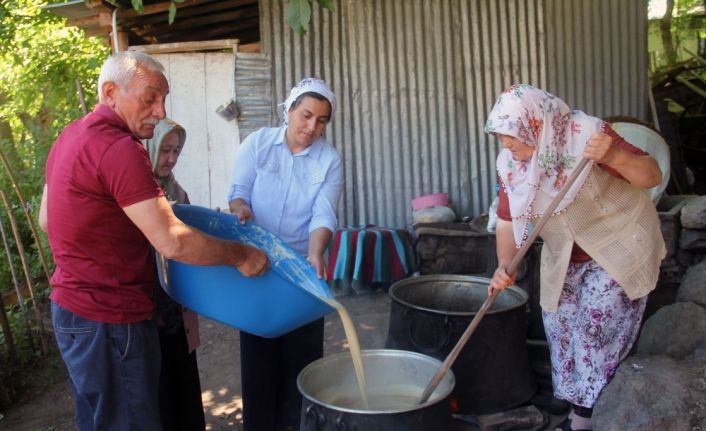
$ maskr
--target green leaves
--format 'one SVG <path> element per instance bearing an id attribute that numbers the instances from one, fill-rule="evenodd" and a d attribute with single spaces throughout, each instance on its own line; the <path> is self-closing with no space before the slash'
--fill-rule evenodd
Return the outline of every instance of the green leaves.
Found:
<path id="1" fill-rule="evenodd" d="M 290 26 L 294 31 L 302 35 L 307 32 L 309 23 L 311 18 L 311 0 L 288 0 L 287 19 Z"/>
<path id="2" fill-rule="evenodd" d="M 330 11 L 333 11 L 334 9 L 333 4 L 333 0 L 318 0 L 319 5 L 324 8 Z"/>
<path id="3" fill-rule="evenodd" d="M 182 3 L 186 0 L 172 0 L 169 7 L 169 12 L 168 23 L 171 25 L 174 21 L 177 11 L 176 3 Z"/>
<path id="4" fill-rule="evenodd" d="M 303 35 L 308 31 L 308 27 L 311 20 L 312 0 L 288 0 L 287 7 L 287 20 L 291 28 L 296 32 Z M 333 0 L 317 0 L 320 6 L 328 10 L 333 10 Z"/>
<path id="5" fill-rule="evenodd" d="M 176 6 L 174 2 L 171 2 L 169 6 L 168 13 L 169 11 L 168 19 L 168 23 L 171 25 L 174 21 L 176 14 L 177 10 Z"/>
<path id="6" fill-rule="evenodd" d="M 20 187 L 25 190 L 28 197 L 37 192 L 41 193 L 44 165 L 47 152 L 60 130 L 67 124 L 81 115 L 75 80 L 80 79 L 86 92 L 87 102 L 91 109 L 96 100 L 96 84 L 99 66 L 109 54 L 109 48 L 96 38 L 87 39 L 80 29 L 66 27 L 65 20 L 40 9 L 45 0 L 0 0 L 0 27 L 6 30 L 0 34 L 0 121 L 11 129 L 1 144 L 6 151 L 11 149 L 18 157 L 18 172 L 24 172 L 20 179 Z M 7 185 L 4 173 L 0 172 L 0 186 L 5 190 Z M 5 286 L 4 282 L 0 273 L 0 285 Z"/>
<path id="7" fill-rule="evenodd" d="M 169 5 L 168 10 L 168 22 L 170 26 L 174 21 L 176 16 L 177 10 L 176 3 L 182 3 L 186 0 L 172 0 Z M 131 5 L 137 12 L 142 13 L 144 12 L 144 7 L 143 0 L 131 0 Z"/>
<path id="8" fill-rule="evenodd" d="M 131 0 L 131 3 L 134 9 L 140 13 L 141 13 L 144 11 L 144 7 L 143 2 L 142 0 Z"/>

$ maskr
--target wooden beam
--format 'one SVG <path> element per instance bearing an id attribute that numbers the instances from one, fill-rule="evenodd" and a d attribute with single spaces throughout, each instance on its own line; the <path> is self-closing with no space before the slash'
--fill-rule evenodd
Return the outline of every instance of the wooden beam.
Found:
<path id="1" fill-rule="evenodd" d="M 173 35 L 171 39 L 162 39 L 165 40 L 170 40 L 176 42 L 182 38 L 182 41 L 197 39 L 202 40 L 207 40 L 220 37 L 232 37 L 236 35 L 241 42 L 245 41 L 251 42 L 259 39 L 259 23 L 258 18 L 253 18 L 246 21 L 240 21 L 235 31 L 232 27 L 221 26 L 201 27 L 203 28 L 194 29 L 188 33 L 182 32 Z M 250 28 L 254 29 L 252 33 L 258 36 L 255 38 L 248 38 L 246 30 Z"/>
<path id="2" fill-rule="evenodd" d="M 246 6 L 257 6 L 257 1 L 249 0 L 225 0 L 214 3 L 210 3 L 179 9 L 175 19 L 176 21 L 201 15 L 213 14 L 217 12 L 231 10 Z M 147 24 L 167 23 L 167 14 L 165 10 L 163 14 L 156 14 L 149 16 L 136 15 L 131 17 L 125 16 L 122 21 L 129 26 L 143 26 Z"/>
<path id="3" fill-rule="evenodd" d="M 111 14 L 107 13 L 100 13 L 95 15 L 83 18 L 67 19 L 67 25 L 74 26 L 82 28 L 99 27 L 112 27 Z"/>
<path id="4" fill-rule="evenodd" d="M 112 31 L 112 27 L 98 27 L 96 28 L 83 28 L 85 34 L 89 37 L 102 36 L 109 37 L 109 35 Z"/>
<path id="5" fill-rule="evenodd" d="M 236 49 L 239 43 L 239 39 L 224 39 L 222 40 L 217 40 L 190 42 L 166 43 L 161 44 L 145 45 L 130 46 L 129 49 L 144 52 L 150 54 L 159 54 L 179 52 L 203 51 L 229 49 Z"/>
<path id="6" fill-rule="evenodd" d="M 238 46 L 238 52 L 249 53 L 258 53 L 262 52 L 261 42 L 257 42 L 255 43 L 243 44 Z"/>
<path id="7" fill-rule="evenodd" d="M 171 1 L 167 1 L 150 5 L 144 7 L 143 12 L 141 13 L 134 9 L 127 9 L 118 13 L 121 18 L 128 18 L 151 15 L 168 11 Z M 197 5 L 213 2 L 215 0 L 186 0 L 181 3 L 175 3 L 177 10 Z"/>
<path id="8" fill-rule="evenodd" d="M 114 41 L 111 37 L 111 43 L 112 53 L 114 54 L 119 51 L 123 51 L 127 49 L 129 44 L 128 41 L 128 33 L 118 29 L 117 40 L 118 47 L 114 46 Z"/>
<path id="9" fill-rule="evenodd" d="M 180 21 L 178 20 L 171 25 L 167 23 L 160 25 L 149 26 L 143 29 L 136 27 L 131 27 L 131 31 L 142 36 L 147 33 L 152 34 L 158 34 L 166 32 L 170 33 L 184 31 L 193 32 L 196 27 L 205 26 L 211 26 L 218 23 L 231 21 L 239 19 L 243 19 L 260 16 L 258 10 L 245 9 L 195 18 Z M 232 23 L 237 29 L 238 23 Z"/>
<path id="10" fill-rule="evenodd" d="M 66 25 L 70 26 L 74 26 L 82 28 L 89 27 L 94 27 L 98 25 L 98 15 L 87 16 L 89 17 L 77 18 L 66 18 Z"/>
<path id="11" fill-rule="evenodd" d="M 85 2 L 88 7 L 89 8 L 99 13 L 106 13 L 111 14 L 114 8 L 114 7 L 108 5 L 102 0 L 86 0 Z"/>

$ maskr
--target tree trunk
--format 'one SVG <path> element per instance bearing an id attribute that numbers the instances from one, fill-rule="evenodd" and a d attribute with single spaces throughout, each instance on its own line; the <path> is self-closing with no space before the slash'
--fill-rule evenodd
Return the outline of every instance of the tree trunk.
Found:
<path id="1" fill-rule="evenodd" d="M 674 6 L 674 0 L 666 0 L 666 10 L 664 15 L 661 20 L 660 25 L 661 37 L 666 58 L 669 66 L 676 64 L 676 51 L 672 41 L 671 26 L 672 17 Z"/>

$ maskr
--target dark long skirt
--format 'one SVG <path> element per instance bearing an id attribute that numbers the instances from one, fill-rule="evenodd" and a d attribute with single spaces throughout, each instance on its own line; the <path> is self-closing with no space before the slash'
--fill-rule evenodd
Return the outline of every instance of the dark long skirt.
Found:
<path id="1" fill-rule="evenodd" d="M 188 346 L 184 327 L 182 326 L 173 334 L 159 333 L 162 356 L 162 366 L 160 378 L 159 406 L 161 422 L 163 431 L 182 430 L 186 431 L 205 430 L 205 424 L 197 362 L 196 351 L 188 353 Z"/>
<path id="2" fill-rule="evenodd" d="M 324 319 L 322 318 L 275 339 L 269 339 L 240 331 L 241 363 L 241 379 L 242 383 L 244 431 L 295 431 L 299 429 L 302 398 L 297 388 L 296 381 L 299 372 L 307 365 L 323 356 Z"/>

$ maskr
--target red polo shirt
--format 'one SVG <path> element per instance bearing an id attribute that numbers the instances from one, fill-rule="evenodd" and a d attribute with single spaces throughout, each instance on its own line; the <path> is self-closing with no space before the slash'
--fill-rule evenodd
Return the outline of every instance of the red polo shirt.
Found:
<path id="1" fill-rule="evenodd" d="M 150 245 L 146 238 L 121 209 L 126 206 L 163 195 L 155 179 L 147 152 L 118 115 L 107 106 L 99 104 L 94 111 L 66 127 L 50 151 L 46 165 L 48 236 L 56 267 L 50 281 L 52 286 L 51 299 L 60 306 L 84 318 L 105 323 L 129 323 L 149 319 L 153 312 L 152 290 L 155 285 L 154 262 Z"/>

